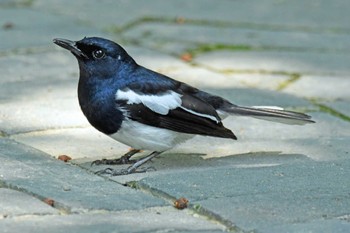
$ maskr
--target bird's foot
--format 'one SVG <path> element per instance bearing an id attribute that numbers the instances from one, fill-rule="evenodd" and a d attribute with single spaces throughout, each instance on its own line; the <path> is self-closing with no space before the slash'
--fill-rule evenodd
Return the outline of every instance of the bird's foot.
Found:
<path id="1" fill-rule="evenodd" d="M 120 157 L 122 158 L 114 159 L 106 159 L 96 160 L 91 163 L 91 166 L 96 165 L 119 165 L 128 164 L 132 164 L 136 162 L 136 160 L 132 160 L 125 156 Z"/>
<path id="2" fill-rule="evenodd" d="M 116 169 L 108 168 L 95 172 L 95 174 L 102 175 L 118 176 L 131 174 L 140 173 L 144 173 L 149 171 L 153 171 L 157 170 L 153 167 L 149 167 L 141 168 L 137 169 L 137 170 L 132 168 L 132 166 L 128 167 L 130 168 L 118 170 Z"/>
<path id="3" fill-rule="evenodd" d="M 144 168 L 140 168 L 140 166 L 141 166 L 149 161 L 153 158 L 160 154 L 162 152 L 158 152 L 156 151 L 149 155 L 139 160 L 129 167 L 127 169 L 117 170 L 109 168 L 108 168 L 95 172 L 95 174 L 104 175 L 102 174 L 107 174 L 112 176 L 129 175 L 127 174 L 138 173 L 142 173 L 150 170 L 150 169 L 154 170 L 156 169 L 152 167 Z"/>
<path id="4" fill-rule="evenodd" d="M 96 165 L 116 165 L 129 164 L 133 164 L 137 162 L 136 160 L 132 160 L 129 158 L 135 154 L 141 152 L 141 150 L 133 149 L 131 149 L 131 150 L 121 157 L 117 159 L 106 159 L 96 160 L 91 163 L 91 166 Z"/>

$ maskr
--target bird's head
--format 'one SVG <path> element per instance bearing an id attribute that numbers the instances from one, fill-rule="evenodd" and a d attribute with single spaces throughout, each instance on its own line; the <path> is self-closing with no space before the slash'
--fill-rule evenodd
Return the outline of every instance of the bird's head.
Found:
<path id="1" fill-rule="evenodd" d="M 116 75 L 123 70 L 131 68 L 136 63 L 121 46 L 114 42 L 103 38 L 95 37 L 86 37 L 81 40 L 77 41 L 73 41 L 65 39 L 54 39 L 53 42 L 61 47 L 66 49 L 70 51 L 77 59 L 79 64 L 80 70 L 80 77 L 110 78 Z"/>

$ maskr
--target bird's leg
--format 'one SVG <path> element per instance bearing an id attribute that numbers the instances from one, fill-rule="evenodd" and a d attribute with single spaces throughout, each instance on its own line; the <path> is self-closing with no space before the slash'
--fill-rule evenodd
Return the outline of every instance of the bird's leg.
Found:
<path id="1" fill-rule="evenodd" d="M 152 159 L 162 153 L 163 152 L 159 152 L 155 151 L 153 152 L 147 156 L 139 160 L 135 163 L 126 169 L 118 170 L 116 170 L 109 168 L 96 172 L 96 174 L 109 174 L 113 176 L 125 175 L 135 173 L 140 173 L 145 172 L 153 167 L 150 167 L 143 169 L 139 171 L 136 169 L 138 168 Z"/>
<path id="2" fill-rule="evenodd" d="M 96 160 L 91 163 L 91 166 L 96 165 L 115 165 L 128 164 L 132 164 L 136 162 L 136 160 L 130 160 L 131 157 L 137 153 L 141 152 L 141 150 L 135 149 L 132 148 L 132 149 L 125 154 L 121 157 L 117 159 L 106 159 Z"/>

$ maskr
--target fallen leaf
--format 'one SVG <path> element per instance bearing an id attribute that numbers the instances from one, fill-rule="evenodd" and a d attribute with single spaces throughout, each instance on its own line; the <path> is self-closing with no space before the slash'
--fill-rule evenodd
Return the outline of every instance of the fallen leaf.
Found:
<path id="1" fill-rule="evenodd" d="M 186 20 L 184 17 L 177 17 L 175 20 L 177 24 L 184 24 Z"/>
<path id="2" fill-rule="evenodd" d="M 182 60 L 186 62 L 191 62 L 193 58 L 192 54 L 188 53 L 184 53 L 180 56 L 181 60 Z"/>
<path id="3" fill-rule="evenodd" d="M 49 205 L 53 207 L 54 205 L 54 200 L 49 198 L 45 198 L 47 199 L 44 199 L 44 202 Z"/>
<path id="4" fill-rule="evenodd" d="M 72 158 L 66 155 L 59 155 L 58 157 L 58 161 L 59 160 L 66 162 L 70 161 Z"/>
<path id="5" fill-rule="evenodd" d="M 175 208 L 180 209 L 184 209 L 188 207 L 188 201 L 189 203 L 188 199 L 187 199 L 183 197 L 180 198 L 176 200 L 175 199 L 174 206 Z"/>

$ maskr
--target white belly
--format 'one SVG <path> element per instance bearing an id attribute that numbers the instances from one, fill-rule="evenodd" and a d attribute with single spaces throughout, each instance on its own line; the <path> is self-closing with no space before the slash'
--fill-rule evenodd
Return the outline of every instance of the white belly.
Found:
<path id="1" fill-rule="evenodd" d="M 182 133 L 177 132 L 169 130 L 146 125 L 127 119 L 123 121 L 123 122 L 118 132 L 109 136 L 114 139 L 135 149 L 148 150 L 161 152 L 162 151 L 168 150 L 181 143 L 193 137 L 194 135 Z"/>

